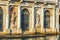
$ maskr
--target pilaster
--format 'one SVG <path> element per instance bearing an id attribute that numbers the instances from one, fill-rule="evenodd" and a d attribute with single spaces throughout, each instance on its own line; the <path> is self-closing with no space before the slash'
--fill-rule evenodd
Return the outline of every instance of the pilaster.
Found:
<path id="1" fill-rule="evenodd" d="M 41 11 L 41 17 L 40 18 L 41 22 L 40 20 L 41 24 L 41 33 L 44 33 L 45 29 L 44 31 L 44 8 L 42 6 Z"/>
<path id="2" fill-rule="evenodd" d="M 53 27 L 52 31 L 55 32 L 56 31 L 55 26 L 55 8 L 53 8 L 53 21 L 52 19 L 53 23 L 52 29 Z"/>
<path id="3" fill-rule="evenodd" d="M 32 27 L 30 28 L 29 26 L 29 31 L 32 32 L 36 31 L 35 30 L 34 25 L 34 7 L 32 7 L 32 14 L 31 12 L 32 16 L 32 17 L 30 21 L 33 22 L 32 23 Z M 32 20 L 33 21 L 31 21 L 31 20 Z"/>
<path id="4" fill-rule="evenodd" d="M 56 10 L 56 31 L 59 32 L 59 12 L 57 11 L 59 11 L 57 7 Z"/>
<path id="5" fill-rule="evenodd" d="M 7 14 L 6 17 L 6 27 L 3 32 L 6 34 L 9 34 L 10 33 L 9 24 L 9 5 L 7 5 L 6 10 L 7 11 L 6 14 Z"/>
<path id="6" fill-rule="evenodd" d="M 21 14 L 20 10 L 21 12 L 20 7 L 18 4 L 18 26 L 17 31 L 18 35 L 20 33 L 22 33 L 21 26 Z"/>

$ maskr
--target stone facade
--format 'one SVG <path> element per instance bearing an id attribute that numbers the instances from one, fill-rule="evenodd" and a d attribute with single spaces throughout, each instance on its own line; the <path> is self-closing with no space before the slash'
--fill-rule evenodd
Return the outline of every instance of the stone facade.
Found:
<path id="1" fill-rule="evenodd" d="M 36 0 L 34 1 L 34 0 L 31 0 L 31 1 L 30 0 L 21 0 L 19 1 L 19 0 L 18 1 L 12 1 L 10 0 L 8 1 L 8 0 L 3 0 L 3 1 L 0 1 L 0 6 L 2 9 L 0 10 L 0 12 L 2 12 L 3 15 L 2 17 L 4 18 L 0 19 L 0 21 L 3 20 L 3 23 L 1 23 L 3 26 L 0 25 L 1 26 L 1 28 L 3 31 L 1 31 L 0 33 L 4 33 L 4 34 L 21 34 L 22 33 L 22 34 L 34 34 L 34 33 L 42 33 L 43 35 L 44 33 L 56 33 L 56 32 L 59 32 L 59 30 L 60 28 L 59 28 L 59 16 L 60 14 L 59 14 L 60 12 L 59 12 L 59 7 L 57 7 L 58 6 L 58 0 L 56 1 L 56 0 L 53 0 L 53 1 L 47 1 L 47 0 L 39 1 L 39 0 L 37 1 Z M 44 13 L 46 12 L 47 14 Z M 1 10 L 3 10 L 1 11 Z M 48 13 L 47 12 L 48 11 Z M 3 12 L 2 11 L 3 11 Z M 46 18 L 46 19 L 45 18 Z"/>

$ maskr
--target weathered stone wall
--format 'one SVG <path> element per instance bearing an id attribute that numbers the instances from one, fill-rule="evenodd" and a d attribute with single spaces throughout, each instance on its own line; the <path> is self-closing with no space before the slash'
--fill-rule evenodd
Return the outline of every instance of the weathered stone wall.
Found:
<path id="1" fill-rule="evenodd" d="M 24 34 L 31 34 L 32 33 L 38 32 L 38 33 L 45 33 L 45 31 L 46 31 L 46 33 L 56 33 L 56 29 L 57 27 L 55 27 L 55 12 L 56 14 L 58 13 L 56 11 L 59 11 L 57 10 L 55 11 L 56 8 L 55 7 L 56 5 L 55 4 L 47 4 L 47 3 L 34 3 L 34 2 L 15 2 L 15 3 L 12 3 L 8 1 L 4 1 L 3 2 L 2 1 L 0 2 L 0 7 L 2 7 L 3 10 L 3 32 L 2 33 L 9 33 L 9 34 L 11 33 L 11 34 L 14 34 L 15 33 L 15 34 L 19 34 L 22 33 L 22 29 L 21 29 L 21 12 L 24 8 L 28 9 L 30 16 L 29 16 L 29 30 L 27 30 L 24 32 Z M 46 30 L 45 30 L 45 28 L 44 28 L 44 12 L 45 10 L 49 10 L 50 13 L 50 28 L 46 28 Z M 14 9 L 12 13 L 12 17 L 15 15 L 13 13 L 16 12 L 16 16 L 18 17 L 16 18 L 15 25 L 16 25 L 16 27 L 12 23 L 11 26 L 9 26 L 9 20 L 10 19 L 9 16 L 11 13 L 10 13 L 9 6 L 13 6 Z M 36 17 L 35 14 L 37 14 L 38 13 L 40 15 L 40 22 L 39 22 L 40 23 L 35 25 L 35 18 Z M 57 23 L 56 24 L 58 24 L 58 22 L 56 21 Z M 11 21 L 13 18 L 11 18 Z M 36 11 L 38 9 L 38 11 Z M 58 18 L 57 16 L 56 17 Z M 38 25 L 36 26 L 36 25 Z M 39 18 L 38 18 L 39 19 Z M 56 20 L 57 20 L 57 19 Z M 13 27 L 14 26 L 14 27 Z M 58 29 L 57 30 L 58 30 Z"/>

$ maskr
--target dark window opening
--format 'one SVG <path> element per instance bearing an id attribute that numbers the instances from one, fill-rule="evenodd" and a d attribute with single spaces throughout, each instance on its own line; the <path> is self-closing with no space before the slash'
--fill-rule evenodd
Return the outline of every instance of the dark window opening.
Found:
<path id="1" fill-rule="evenodd" d="M 50 28 L 50 13 L 47 9 L 44 13 L 44 28 Z"/>
<path id="2" fill-rule="evenodd" d="M 29 11 L 27 9 L 23 9 L 21 12 L 21 25 L 22 31 L 24 31 L 30 29 L 28 28 L 29 26 Z"/>
<path id="3" fill-rule="evenodd" d="M 60 30 L 60 14 L 59 16 L 59 32 Z"/>
<path id="4" fill-rule="evenodd" d="M 3 11 L 1 7 L 0 8 L 0 31 L 3 31 Z"/>

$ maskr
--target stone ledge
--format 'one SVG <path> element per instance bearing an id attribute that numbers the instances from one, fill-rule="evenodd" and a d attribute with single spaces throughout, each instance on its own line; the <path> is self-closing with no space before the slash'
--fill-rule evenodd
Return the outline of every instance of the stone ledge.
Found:
<path id="1" fill-rule="evenodd" d="M 19 28 L 18 27 L 17 34 L 22 34 L 22 30 Z"/>
<path id="2" fill-rule="evenodd" d="M 22 34 L 30 35 L 31 34 L 35 34 L 35 32 L 31 32 L 28 30 L 26 31 Z"/>
<path id="3" fill-rule="evenodd" d="M 10 29 L 6 29 L 2 32 L 5 34 L 10 34 Z"/>
<path id="4" fill-rule="evenodd" d="M 43 28 L 37 28 L 36 27 L 35 32 L 42 34 L 44 34 L 45 33 Z"/>

